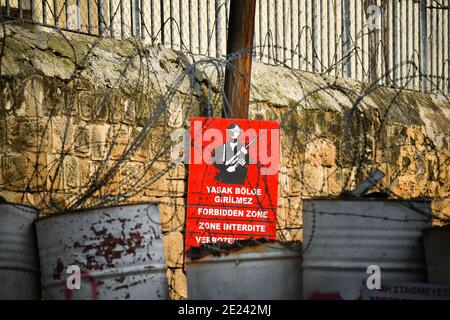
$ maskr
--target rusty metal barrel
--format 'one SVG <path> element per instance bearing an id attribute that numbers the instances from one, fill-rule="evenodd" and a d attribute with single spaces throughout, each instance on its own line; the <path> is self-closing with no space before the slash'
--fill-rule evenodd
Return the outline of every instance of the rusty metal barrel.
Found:
<path id="1" fill-rule="evenodd" d="M 168 288 L 159 213 L 157 206 L 153 204 L 137 204 L 85 210 L 47 217 L 37 221 L 36 225 L 45 299 L 75 299 L 79 300 L 110 299 L 151 299 L 159 300 L 168 299 Z M 80 281 L 78 289 L 77 282 L 77 276 Z"/>
<path id="2" fill-rule="evenodd" d="M 303 209 L 304 249 L 303 274 L 304 299 L 359 299 L 363 286 L 379 266 L 380 283 L 395 283 L 426 282 L 426 270 L 423 241 L 422 230 L 430 226 L 432 214 L 430 201 L 426 200 L 412 201 L 408 200 L 357 199 L 353 200 L 316 199 L 304 201 Z"/>
<path id="3" fill-rule="evenodd" d="M 232 250 L 219 256 L 210 254 L 194 260 L 188 260 L 186 264 L 188 298 L 193 300 L 200 299 L 231 299 L 235 300 L 242 299 L 255 299 L 292 300 L 302 298 L 302 282 L 301 269 L 302 261 L 301 244 L 284 245 L 274 242 L 245 247 L 236 251 Z"/>
<path id="4" fill-rule="evenodd" d="M 0 300 L 32 300 L 41 298 L 40 276 L 38 255 L 36 241 L 36 237 L 34 225 L 37 215 L 37 210 L 29 206 L 17 204 L 4 203 L 0 205 Z"/>

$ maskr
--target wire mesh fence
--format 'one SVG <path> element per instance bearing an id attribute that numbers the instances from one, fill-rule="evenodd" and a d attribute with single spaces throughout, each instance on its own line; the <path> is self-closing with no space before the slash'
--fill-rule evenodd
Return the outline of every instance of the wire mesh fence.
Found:
<path id="1" fill-rule="evenodd" d="M 254 58 L 267 64 L 284 65 L 291 68 L 396 86 L 416 90 L 448 93 L 450 89 L 450 50 L 450 13 L 448 0 L 310 0 L 258 0 L 256 4 Z M 17 19 L 46 26 L 103 37 L 126 38 L 139 36 L 153 44 L 162 44 L 176 50 L 218 58 L 225 57 L 229 4 L 230 0 L 59 0 L 1 0 L 0 13 L 2 19 Z"/>

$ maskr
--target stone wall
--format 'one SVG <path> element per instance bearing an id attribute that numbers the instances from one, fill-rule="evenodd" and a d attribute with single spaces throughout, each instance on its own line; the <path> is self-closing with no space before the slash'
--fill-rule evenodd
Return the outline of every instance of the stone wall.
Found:
<path id="1" fill-rule="evenodd" d="M 122 203 L 152 202 L 159 203 L 172 299 L 187 298 L 186 279 L 183 270 L 183 235 L 185 214 L 187 166 L 170 162 L 171 135 L 177 128 L 188 128 L 190 116 L 203 115 L 220 116 L 224 61 L 186 55 L 160 47 L 145 47 L 137 40 L 122 42 L 54 32 L 43 32 L 24 26 L 6 26 L 1 30 L 0 110 L 0 194 L 9 201 L 35 205 L 41 209 L 41 215 L 58 214 L 66 210 Z M 450 189 L 450 104 L 446 96 L 425 94 L 393 88 L 371 86 L 356 82 L 254 63 L 252 78 L 250 118 L 282 121 L 282 137 L 277 236 L 280 241 L 302 241 L 301 205 L 303 199 L 320 196 L 332 197 L 362 181 L 372 167 L 378 167 L 387 174 L 377 188 L 397 198 L 432 197 L 436 222 L 450 213 L 449 193 Z"/>

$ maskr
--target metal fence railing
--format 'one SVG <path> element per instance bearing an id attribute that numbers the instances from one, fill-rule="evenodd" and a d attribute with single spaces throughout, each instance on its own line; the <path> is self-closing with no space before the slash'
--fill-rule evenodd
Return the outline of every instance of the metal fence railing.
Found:
<path id="1" fill-rule="evenodd" d="M 450 93 L 450 19 L 449 0 L 257 0 L 255 30 L 254 54 L 256 59 L 269 64 L 281 64 L 291 68 L 351 78 L 363 81 L 372 81 L 417 90 Z M 0 15 L 2 20 L 15 19 L 71 31 L 106 37 L 125 38 L 139 36 L 154 44 L 160 43 L 177 50 L 221 58 L 226 54 L 226 31 L 230 0 L 0 0 Z"/>

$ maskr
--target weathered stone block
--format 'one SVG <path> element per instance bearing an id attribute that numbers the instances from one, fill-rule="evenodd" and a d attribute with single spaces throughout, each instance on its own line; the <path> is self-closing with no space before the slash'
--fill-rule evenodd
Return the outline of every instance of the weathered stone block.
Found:
<path id="1" fill-rule="evenodd" d="M 0 119 L 0 153 L 1 153 L 5 150 L 6 140 L 6 134 L 7 130 L 6 129 L 6 122 L 4 119 Z"/>
<path id="2" fill-rule="evenodd" d="M 303 239 L 303 229 L 301 228 L 294 228 L 290 230 L 291 236 L 292 241 L 300 242 L 304 242 Z"/>
<path id="3" fill-rule="evenodd" d="M 99 169 L 101 165 L 101 162 L 91 161 L 93 160 L 87 159 L 80 159 L 79 164 L 80 176 L 80 186 L 83 188 L 87 188 L 90 184 L 91 182 L 95 180 L 95 173 L 99 172 Z"/>
<path id="4" fill-rule="evenodd" d="M 345 190 L 353 190 L 356 186 L 356 179 L 355 177 L 356 173 L 356 169 L 355 167 L 347 168 L 346 167 L 341 169 L 341 173 L 344 180 L 344 186 Z"/>
<path id="5" fill-rule="evenodd" d="M 1 158 L 1 168 L 3 179 L 3 183 L 12 187 L 11 191 L 24 191 L 24 190 L 32 192 L 36 191 L 40 191 L 45 188 L 46 182 L 46 154 L 38 154 L 30 152 L 25 153 L 9 154 Z"/>
<path id="6" fill-rule="evenodd" d="M 5 165 L 5 160 L 2 158 L 6 157 L 1 154 L 0 155 L 0 186 L 4 187 L 3 186 L 5 183 L 6 185 L 6 180 L 4 178 L 4 170 L 3 166 Z"/>
<path id="7" fill-rule="evenodd" d="M 184 252 L 183 254 L 184 244 L 183 235 L 178 232 L 171 232 L 163 235 L 164 249 L 166 261 L 167 268 L 183 268 L 183 260 Z"/>
<path id="8" fill-rule="evenodd" d="M 439 197 L 440 195 L 440 185 L 438 182 L 434 181 L 428 181 L 425 191 L 428 197 Z"/>
<path id="9" fill-rule="evenodd" d="M 75 67 L 74 63 L 70 59 L 59 57 L 55 55 L 48 51 L 44 51 L 36 50 L 38 51 L 33 51 L 33 55 L 31 55 L 31 61 L 33 66 L 37 69 L 42 71 L 46 76 L 51 77 L 57 77 L 63 79 L 69 79 L 74 76 Z"/>
<path id="10" fill-rule="evenodd" d="M 131 132 L 132 128 L 130 126 L 122 124 L 114 124 L 112 128 L 110 135 L 108 136 L 107 147 L 108 149 L 112 147 L 110 158 L 116 160 L 122 157 L 127 150 L 131 147 Z M 127 159 L 131 159 L 131 156 L 128 156 Z"/>
<path id="11" fill-rule="evenodd" d="M 173 180 L 159 179 L 156 181 L 148 182 L 152 180 L 145 180 L 144 184 L 145 188 L 145 195 L 148 196 L 175 197 L 180 197 L 184 196 L 187 190 L 187 183 L 182 180 Z"/>
<path id="12" fill-rule="evenodd" d="M 12 151 L 18 151 L 28 150 L 36 152 L 46 151 L 49 144 L 49 134 L 50 130 L 49 125 L 45 120 L 38 118 L 18 117 L 10 116 L 6 118 L 8 148 L 9 147 Z"/>
<path id="13" fill-rule="evenodd" d="M 176 269 L 167 269 L 167 273 L 169 288 L 169 298 L 173 300 L 188 299 L 187 292 L 187 281 L 186 276 L 182 269 L 178 268 Z"/>
<path id="14" fill-rule="evenodd" d="M 426 180 L 424 177 L 420 177 L 415 175 L 406 175 L 404 176 L 398 176 L 392 184 L 390 189 L 392 193 L 398 196 L 405 198 L 415 198 L 419 197 L 423 195 L 426 189 Z"/>
<path id="15" fill-rule="evenodd" d="M 66 191 L 80 186 L 80 169 L 79 160 L 77 157 L 71 156 L 66 156 L 64 159 L 64 183 Z"/>
<path id="16" fill-rule="evenodd" d="M 276 219 L 277 217 L 277 229 L 281 229 L 288 228 L 289 226 L 288 202 L 288 198 L 278 197 L 277 214 Z"/>
<path id="17" fill-rule="evenodd" d="M 341 168 L 337 167 L 331 167 L 333 168 L 328 168 L 326 169 L 327 173 L 327 190 L 328 195 L 338 196 L 343 190 L 344 188 L 345 179 L 343 176 Z"/>
<path id="18" fill-rule="evenodd" d="M 165 164 L 165 168 L 168 170 L 166 174 L 167 178 L 171 180 L 182 180 L 187 179 L 187 170 L 185 165 L 183 164 L 175 164 L 163 162 L 158 162 L 158 166 L 160 163 L 163 167 Z"/>
<path id="19" fill-rule="evenodd" d="M 450 220 L 450 199 L 448 198 L 439 198 L 432 202 L 432 208 L 435 219 L 433 219 L 433 225 L 440 226 L 442 226 L 445 222 L 449 222 Z"/>
<path id="20" fill-rule="evenodd" d="M 389 145 L 403 146 L 409 143 L 408 138 L 407 131 L 407 127 L 398 125 L 390 125 L 386 127 L 387 133 L 387 141 Z"/>
<path id="21" fill-rule="evenodd" d="M 47 202 L 49 204 L 49 208 L 45 208 L 47 214 L 52 214 L 64 212 L 69 205 L 73 203 L 74 199 L 79 196 L 70 193 L 66 193 L 61 191 L 62 192 L 53 192 Z"/>
<path id="22" fill-rule="evenodd" d="M 6 50 L 6 48 L 10 50 L 15 53 L 16 56 L 21 59 L 28 59 L 31 54 L 32 54 L 32 48 L 28 45 L 21 41 L 17 41 L 20 40 L 13 37 L 7 37 L 3 39 L 2 38 L 4 47 Z"/>
<path id="23" fill-rule="evenodd" d="M 155 126 L 148 128 L 145 134 L 144 140 L 140 146 L 140 151 L 141 153 L 140 157 L 144 157 L 146 162 L 150 159 L 155 159 L 159 161 L 171 161 L 171 147 L 175 145 L 180 141 L 172 141 L 171 136 L 174 130 L 167 127 Z"/>
<path id="24" fill-rule="evenodd" d="M 16 116 L 30 117 L 43 116 L 44 86 L 44 82 L 41 76 L 33 76 L 23 81 L 22 86 L 19 93 L 20 95 L 20 100 L 18 96 L 16 100 L 17 104 L 14 112 Z"/>
<path id="25" fill-rule="evenodd" d="M 6 48 L 4 48 L 2 57 L 1 62 L 2 67 L 0 71 L 0 75 L 2 76 L 9 77 L 14 77 L 22 71 L 22 66 L 18 60 L 20 60 L 15 56 L 15 52 L 13 50 Z"/>
<path id="26" fill-rule="evenodd" d="M 287 198 L 288 223 L 289 227 L 294 228 L 296 228 L 302 226 L 302 206 L 303 204 L 300 196 L 296 197 L 291 197 Z"/>
<path id="27" fill-rule="evenodd" d="M 108 125 L 105 124 L 101 125 L 90 125 L 91 149 L 91 156 L 92 160 L 101 160 L 105 159 L 109 145 L 108 147 L 107 143 L 107 138 L 110 133 Z"/>
<path id="28" fill-rule="evenodd" d="M 425 143 L 425 139 L 427 135 L 425 126 L 415 126 L 413 125 L 406 128 L 406 135 L 408 139 L 409 144 L 414 145 L 418 147 L 423 146 Z"/>
<path id="29" fill-rule="evenodd" d="M 111 113 L 111 122 L 122 122 L 128 124 L 134 124 L 136 121 L 136 108 L 134 103 L 131 103 L 129 99 L 122 98 L 120 97 L 114 96 L 116 103 L 114 104 L 115 108 L 114 113 Z"/>
<path id="30" fill-rule="evenodd" d="M 62 152 L 67 153 L 73 152 L 75 148 L 75 134 L 76 128 L 75 119 L 71 117 L 65 117 L 57 116 L 50 119 L 51 130 L 52 148 L 52 152 L 58 154 Z"/>
<path id="31" fill-rule="evenodd" d="M 300 197 L 291 197 L 287 198 L 278 198 L 277 219 L 277 228 L 280 229 L 286 228 L 285 229 L 299 228 L 298 227 L 302 226 L 302 202 Z"/>
<path id="32" fill-rule="evenodd" d="M 276 216 L 277 229 L 283 229 L 288 228 L 288 219 L 286 216 L 286 212 L 285 208 L 279 206 L 277 209 L 277 218 Z"/>
<path id="33" fill-rule="evenodd" d="M 122 166 L 121 171 L 121 182 L 124 188 L 128 188 L 128 190 L 133 191 L 137 188 L 139 188 L 139 182 L 142 177 L 143 177 L 144 173 L 144 166 L 142 163 L 136 162 L 127 162 Z"/>
<path id="34" fill-rule="evenodd" d="M 318 195 L 326 191 L 326 174 L 324 168 L 319 166 L 315 166 L 307 164 L 305 164 L 301 170 L 302 175 L 300 179 L 301 184 L 303 188 L 303 194 L 308 195 Z M 291 195 L 296 195 L 301 190 L 296 188 L 300 184 L 291 183 L 292 188 Z"/>
<path id="35" fill-rule="evenodd" d="M 171 232 L 176 231 L 180 232 L 184 229 L 186 204 L 186 198 L 163 198 L 158 200 L 158 206 L 160 214 L 161 224 L 163 232 Z"/>
<path id="36" fill-rule="evenodd" d="M 81 126 L 77 126 L 76 131 L 74 138 L 75 142 L 75 150 L 74 150 L 76 154 L 82 157 L 89 157 L 90 155 L 91 150 L 90 145 L 91 140 L 90 135 L 90 130 L 85 126 L 87 125 L 83 125 Z"/>
<path id="37" fill-rule="evenodd" d="M 276 237 L 277 241 L 284 242 L 289 242 L 293 241 L 292 236 L 292 235 L 289 229 L 278 229 L 276 232 Z"/>
<path id="38" fill-rule="evenodd" d="M 319 138 L 309 142 L 307 146 L 305 157 L 305 162 L 315 166 L 319 166 L 330 167 L 335 164 L 336 154 L 336 148 L 332 141 L 323 138 Z"/>
<path id="39" fill-rule="evenodd" d="M 9 191 L 4 189 L 3 189 L 1 190 L 0 191 L 0 196 L 1 196 L 6 199 L 6 201 L 10 202 L 11 203 L 18 203 L 27 204 L 26 198 L 27 199 L 28 198 L 26 193 L 22 192 Z"/>
<path id="40" fill-rule="evenodd" d="M 297 196 L 300 194 L 310 194 L 308 193 L 309 191 L 308 186 L 305 185 L 305 177 L 304 169 L 305 165 L 301 165 L 303 166 L 299 168 L 294 168 L 290 169 L 288 173 L 289 185 L 288 189 L 289 191 L 288 196 Z"/>
<path id="41" fill-rule="evenodd" d="M 124 145 L 124 150 L 130 150 L 132 150 L 128 152 L 127 158 L 133 161 L 140 161 L 142 162 L 148 159 L 149 155 L 145 152 L 146 148 L 142 146 L 149 142 L 148 141 L 142 132 L 142 127 L 130 127 L 129 135 L 127 141 L 123 143 Z M 133 144 L 135 147 L 134 149 L 130 149 Z"/>
<path id="42" fill-rule="evenodd" d="M 109 99 L 109 98 L 106 92 L 94 92 L 93 94 L 93 98 L 94 104 L 92 108 L 93 112 L 93 120 L 105 122 L 108 121 L 111 114 L 114 110 L 115 106 L 111 105 Z"/>
<path id="43" fill-rule="evenodd" d="M 59 56 L 65 57 L 70 59 L 78 64 L 85 58 L 88 53 L 89 49 L 88 43 L 74 39 L 66 40 L 68 39 L 53 35 L 50 34 L 48 37 L 48 43 L 47 41 L 48 49 L 54 52 Z"/>
<path id="44" fill-rule="evenodd" d="M 136 161 L 136 158 L 132 158 L 130 155 L 129 151 L 130 145 L 124 144 L 114 144 L 114 146 L 112 146 L 112 149 L 110 155 L 110 159 L 114 160 L 125 159 L 121 161 L 128 161 L 132 160 Z M 110 145 L 108 145 L 107 148 L 110 148 Z M 126 152 L 128 154 L 125 156 Z"/>
<path id="45" fill-rule="evenodd" d="M 92 120 L 93 115 L 94 97 L 93 97 L 91 92 L 89 91 L 80 90 L 77 94 L 77 102 L 80 116 L 82 120 L 88 121 Z"/>
<path id="46" fill-rule="evenodd" d="M 58 79 L 45 77 L 43 78 L 44 86 L 44 94 L 43 101 L 44 113 L 48 116 L 67 116 L 65 117 L 73 116 L 77 116 L 77 106 L 67 99 L 68 98 L 67 93 L 68 89 L 66 84 Z"/>
<path id="47" fill-rule="evenodd" d="M 139 102 L 139 103 L 130 102 L 130 108 L 134 108 L 136 115 L 136 121 L 138 125 L 139 126 L 143 127 L 144 126 L 148 123 L 150 118 L 154 115 L 156 103 L 159 101 L 152 101 L 144 99 L 140 101 Z M 159 117 L 156 124 L 164 124 L 163 120 L 164 116 L 164 113 L 159 116 Z"/>
<path id="48" fill-rule="evenodd" d="M 0 85 L 1 89 L 0 94 L 0 98 L 2 102 L 0 105 L 0 115 L 3 119 L 7 114 L 11 113 L 15 104 L 15 96 L 11 87 L 14 87 L 14 82 L 5 80 L 0 78 Z"/>
<path id="49" fill-rule="evenodd" d="M 168 115 L 168 119 L 167 123 L 169 127 L 176 128 L 181 128 L 187 119 L 188 121 L 188 117 L 186 117 L 186 109 L 191 107 L 190 105 L 186 107 L 186 97 L 183 98 L 185 99 L 175 99 L 171 101 L 167 109 Z"/>
<path id="50" fill-rule="evenodd" d="M 47 189 L 50 192 L 64 190 L 64 173 L 63 175 L 64 168 L 64 164 L 60 156 L 52 154 L 47 156 L 47 168 L 46 166 L 47 174 Z"/>
<path id="51" fill-rule="evenodd" d="M 132 131 L 135 129 L 131 126 L 126 124 L 118 123 L 120 124 L 113 124 L 111 128 L 111 133 L 109 137 L 108 136 L 109 143 L 113 142 L 113 141 L 118 144 L 129 144 L 131 141 L 132 135 Z"/>
<path id="52" fill-rule="evenodd" d="M 289 178 L 290 180 L 288 168 L 284 167 L 280 167 L 278 174 L 278 196 L 281 197 L 286 197 L 289 195 L 290 191 Z"/>
<path id="53" fill-rule="evenodd" d="M 145 190 L 145 195 L 150 196 L 166 196 L 168 195 L 176 197 L 183 196 L 183 193 L 186 186 L 187 178 L 186 171 L 184 165 L 177 165 L 158 161 L 153 163 L 149 162 L 145 164 L 140 174 L 144 176 L 141 181 L 141 185 Z"/>

